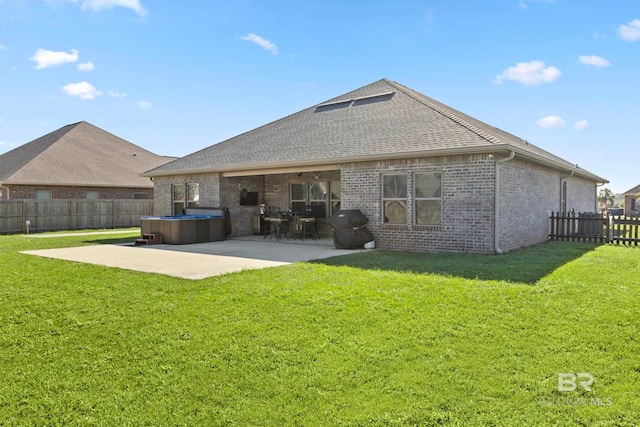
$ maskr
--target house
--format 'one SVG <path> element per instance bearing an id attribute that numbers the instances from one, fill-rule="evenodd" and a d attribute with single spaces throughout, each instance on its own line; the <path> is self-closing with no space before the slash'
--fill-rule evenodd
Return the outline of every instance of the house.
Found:
<path id="1" fill-rule="evenodd" d="M 640 210 L 637 204 L 637 197 L 640 193 L 640 185 L 637 185 L 623 194 L 624 198 L 624 211 L 626 215 L 630 215 Z"/>
<path id="2" fill-rule="evenodd" d="M 5 153 L 0 156 L 0 199 L 153 199 L 153 182 L 148 178 L 140 176 L 142 172 L 156 167 L 175 159 L 155 154 L 107 132 L 89 123 L 83 121 L 78 123 L 68 125 Z"/>
<path id="3" fill-rule="evenodd" d="M 369 227 L 379 248 L 423 252 L 453 252 L 490 253 L 508 251 L 548 240 L 550 211 L 594 211 L 596 207 L 596 187 L 606 180 L 517 137 L 473 118 L 393 81 L 384 79 L 209 147 L 146 172 L 143 176 L 154 178 L 156 214 L 176 214 L 185 205 L 224 206 L 230 209 L 235 236 L 252 234 L 252 217 L 259 213 L 259 206 L 240 204 L 242 195 L 255 192 L 267 206 L 294 207 L 312 205 L 325 232 L 329 230 L 328 219 L 337 209 L 360 209 L 369 219 Z"/>

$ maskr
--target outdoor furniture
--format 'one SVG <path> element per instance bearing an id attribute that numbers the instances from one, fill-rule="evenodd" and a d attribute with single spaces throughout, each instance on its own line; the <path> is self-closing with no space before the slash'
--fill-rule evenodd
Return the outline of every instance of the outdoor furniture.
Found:
<path id="1" fill-rule="evenodd" d="M 299 219 L 300 229 L 302 241 L 304 241 L 308 233 L 314 240 L 318 240 L 318 235 L 316 227 L 317 220 L 314 213 L 313 206 L 307 205 L 301 215 Z"/>
<path id="2" fill-rule="evenodd" d="M 270 240 L 275 236 L 276 240 L 279 241 L 283 235 L 287 238 L 288 232 L 288 223 L 289 219 L 287 215 L 283 214 L 280 208 L 274 206 L 270 206 L 267 211 L 267 215 L 264 219 L 267 224 L 269 224 L 265 226 L 265 233 L 263 238 L 266 238 L 267 234 L 270 236 Z"/>

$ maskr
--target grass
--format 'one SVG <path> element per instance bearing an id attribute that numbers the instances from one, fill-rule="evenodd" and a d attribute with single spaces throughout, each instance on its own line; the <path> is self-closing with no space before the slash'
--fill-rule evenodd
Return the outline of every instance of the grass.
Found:
<path id="1" fill-rule="evenodd" d="M 238 273 L 195 281 L 30 256 L 18 253 L 24 250 L 130 241 L 133 234 L 32 239 L 19 236 L 0 236 L 0 369 L 0 425 L 196 425 L 219 426 L 315 425 L 392 426 L 437 425 L 635 425 L 640 417 L 640 304 L 640 254 L 639 249 L 555 242 L 503 256 L 421 255 L 374 251 L 316 262 Z M 571 392 L 558 392 L 558 373 L 591 373 L 595 379 L 590 392 L 581 389 Z"/>

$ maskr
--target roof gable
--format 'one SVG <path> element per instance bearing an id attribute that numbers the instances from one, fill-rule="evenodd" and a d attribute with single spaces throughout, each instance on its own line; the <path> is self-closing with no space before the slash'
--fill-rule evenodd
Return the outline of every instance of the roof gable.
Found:
<path id="1" fill-rule="evenodd" d="M 195 172 L 265 169 L 289 166 L 337 163 L 403 156 L 409 157 L 434 155 L 446 152 L 482 152 L 515 149 L 554 164 L 559 167 L 578 170 L 576 166 L 515 136 L 477 120 L 393 81 L 383 79 L 214 145 L 147 172 L 144 176 L 156 176 Z"/>
<path id="2" fill-rule="evenodd" d="M 147 178 L 139 176 L 142 172 L 168 162 L 173 159 L 157 155 L 105 131 L 86 122 L 80 122 L 72 125 L 65 126 L 0 156 L 0 180 L 3 184 L 91 186 L 114 187 L 151 187 L 152 183 Z"/>

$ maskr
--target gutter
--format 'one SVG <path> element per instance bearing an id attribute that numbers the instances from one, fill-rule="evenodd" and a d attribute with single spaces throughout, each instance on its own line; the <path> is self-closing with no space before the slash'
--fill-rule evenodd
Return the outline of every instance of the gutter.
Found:
<path id="1" fill-rule="evenodd" d="M 495 161 L 495 175 L 494 204 L 494 249 L 496 254 L 503 254 L 504 252 L 499 246 L 499 186 L 500 182 L 499 165 L 507 162 L 515 158 L 515 151 L 512 150 L 509 156 L 505 158 Z"/>
<path id="2" fill-rule="evenodd" d="M 10 198 L 10 190 L 9 188 L 4 186 L 1 183 L 0 185 L 0 189 L 6 189 L 7 196 L 6 200 L 9 200 Z M 0 198 L 1 200 L 1 196 Z"/>

